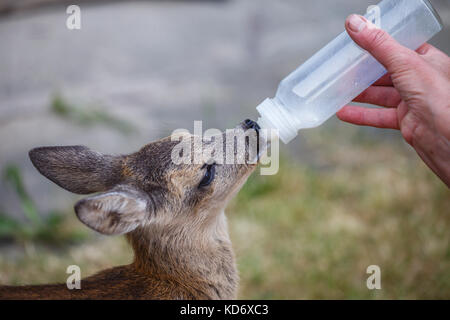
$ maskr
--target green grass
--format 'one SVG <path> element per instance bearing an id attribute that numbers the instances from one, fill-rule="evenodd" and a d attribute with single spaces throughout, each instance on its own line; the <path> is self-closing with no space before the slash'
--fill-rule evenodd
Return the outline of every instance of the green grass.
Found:
<path id="1" fill-rule="evenodd" d="M 40 213 L 35 202 L 29 195 L 24 183 L 20 169 L 15 165 L 7 165 L 3 172 L 3 181 L 13 189 L 17 196 L 21 210 L 26 220 L 27 221 L 23 222 L 17 219 L 18 215 L 8 215 L 0 210 L 0 240 L 11 240 L 19 243 L 23 243 L 36 241 L 59 246 L 69 243 L 73 243 L 83 241 L 86 237 L 86 231 L 75 229 L 71 227 L 67 228 L 66 222 L 68 215 L 63 212 L 55 211 L 44 213 Z"/>
<path id="2" fill-rule="evenodd" d="M 67 245 L 63 248 L 27 242 L 20 248 L 8 246 L 2 248 L 2 253 L 0 256 L 0 283 L 15 285 L 50 283 L 65 283 L 67 278 L 66 270 L 69 265 L 78 265 L 81 269 L 81 275 L 83 278 L 93 274 L 101 270 L 115 266 L 130 263 L 132 260 L 132 254 L 128 247 L 128 245 L 123 237 L 98 237 L 92 236 L 89 241 L 76 245 Z M 72 227 L 79 228 L 83 226 L 74 218 L 70 219 L 72 223 Z"/>
<path id="3" fill-rule="evenodd" d="M 304 143 L 317 152 L 314 163 L 304 164 L 294 161 L 295 157 L 283 157 L 278 175 L 272 176 L 261 176 L 255 173 L 227 209 L 231 235 L 241 277 L 239 299 L 407 299 L 426 298 L 450 299 L 450 191 L 430 171 L 411 150 L 398 140 L 381 142 L 362 135 L 355 129 L 348 129 L 344 135 L 318 129 L 304 137 Z M 72 245 L 56 251 L 49 247 L 29 244 L 11 254 L 0 248 L 0 283 L 31 283 L 62 282 L 66 279 L 65 269 L 71 264 L 80 265 L 83 277 L 110 266 L 131 262 L 131 252 L 122 237 L 90 237 L 81 245 Z M 369 291 L 366 286 L 366 267 L 377 264 L 381 269 L 381 290 Z M 73 229 L 83 228 L 72 213 L 69 220 Z"/>
<path id="4" fill-rule="evenodd" d="M 65 98 L 59 94 L 55 94 L 52 98 L 50 106 L 50 111 L 61 118 L 78 124 L 82 126 L 89 127 L 100 125 L 102 125 L 118 131 L 125 135 L 136 133 L 136 130 L 134 126 L 126 120 L 120 119 L 105 111 L 93 106 L 83 108 L 70 104 Z"/>
<path id="5" fill-rule="evenodd" d="M 310 167 L 283 161 L 278 175 L 269 177 L 253 175 L 229 208 L 232 237 L 242 278 L 240 297 L 248 299 L 381 299 L 450 298 L 450 209 L 450 194 L 447 188 L 411 153 L 395 145 L 379 146 L 369 146 L 359 145 L 359 153 L 348 147 L 341 147 L 341 155 L 336 154 L 337 150 L 329 150 L 330 166 L 327 170 L 315 170 Z M 381 267 L 382 290 L 368 290 L 366 286 L 366 268 L 373 264 Z M 353 159 L 340 166 L 333 166 L 333 161 L 353 155 Z"/>

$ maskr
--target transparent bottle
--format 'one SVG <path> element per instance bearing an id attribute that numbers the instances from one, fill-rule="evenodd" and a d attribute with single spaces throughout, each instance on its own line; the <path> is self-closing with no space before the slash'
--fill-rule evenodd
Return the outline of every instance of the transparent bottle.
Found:
<path id="1" fill-rule="evenodd" d="M 269 128 L 278 129 L 280 139 L 286 144 L 297 136 L 298 130 L 319 126 L 356 97 L 386 73 L 386 69 L 367 52 L 359 47 L 349 36 L 345 30 L 337 37 L 282 81 L 279 86 L 276 95 L 273 99 L 267 99 L 257 107 L 260 117 L 257 122 L 263 128 Z M 442 29 L 442 23 L 439 16 L 428 0 L 384 0 L 370 10 L 365 17 L 376 24 L 392 36 L 401 44 L 411 49 L 415 50 L 430 39 Z"/>

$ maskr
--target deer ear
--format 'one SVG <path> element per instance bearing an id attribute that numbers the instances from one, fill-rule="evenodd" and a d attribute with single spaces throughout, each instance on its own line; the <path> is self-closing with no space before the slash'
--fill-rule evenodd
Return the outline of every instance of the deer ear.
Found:
<path id="1" fill-rule="evenodd" d="M 84 146 L 62 146 L 60 147 L 42 147 L 33 149 L 29 152 L 29 156 L 33 164 L 41 174 L 63 188 L 71 192 L 81 194 L 86 194 L 108 190 L 120 182 L 121 172 L 121 157 L 117 157 L 105 155 L 92 151 Z"/>
<path id="2" fill-rule="evenodd" d="M 145 195 L 136 190 L 117 189 L 80 200 L 75 206 L 75 212 L 80 221 L 89 227 L 103 234 L 112 235 L 124 234 L 132 231 L 140 225 L 146 222 L 150 215 L 149 206 Z"/>

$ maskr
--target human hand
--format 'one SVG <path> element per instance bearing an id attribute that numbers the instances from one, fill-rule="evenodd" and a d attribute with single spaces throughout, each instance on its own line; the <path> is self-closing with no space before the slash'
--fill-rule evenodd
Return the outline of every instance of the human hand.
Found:
<path id="1" fill-rule="evenodd" d="M 338 118 L 352 124 L 400 130 L 405 140 L 412 146 L 427 165 L 450 187 L 450 58 L 444 53 L 429 44 L 425 44 L 415 52 L 399 44 L 386 32 L 377 28 L 365 18 L 358 15 L 352 15 L 346 19 L 346 29 L 351 38 L 361 47 L 366 50 L 388 70 L 388 74 L 383 77 L 361 94 L 354 101 L 382 106 L 386 108 L 368 108 L 357 106 L 346 106 L 337 113 Z"/>

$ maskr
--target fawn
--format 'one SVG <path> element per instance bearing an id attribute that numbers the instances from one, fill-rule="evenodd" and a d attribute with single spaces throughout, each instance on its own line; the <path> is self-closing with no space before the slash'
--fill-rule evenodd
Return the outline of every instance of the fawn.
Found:
<path id="1" fill-rule="evenodd" d="M 83 146 L 43 147 L 31 150 L 29 154 L 32 162 L 41 174 L 68 191 L 79 194 L 99 193 L 76 202 L 75 212 L 81 222 L 102 234 L 115 235 L 125 234 L 134 251 L 134 260 L 131 264 L 104 270 L 81 281 L 81 289 L 69 290 L 65 284 L 21 286 L 0 286 L 0 299 L 236 299 L 239 278 L 228 231 L 224 209 L 229 201 L 239 190 L 256 167 L 258 161 L 246 161 L 241 164 L 221 164 L 205 162 L 198 164 L 174 164 L 171 158 L 171 151 L 178 142 L 168 137 L 146 145 L 136 153 L 123 156 L 102 155 Z M 246 119 L 237 129 L 258 134 L 259 128 L 255 122 Z M 235 155 L 243 151 L 249 160 L 249 144 L 247 139 L 245 151 L 232 147 Z M 208 141 L 201 141 L 201 146 L 214 145 L 215 138 Z M 225 147 L 224 139 L 218 140 Z"/>

